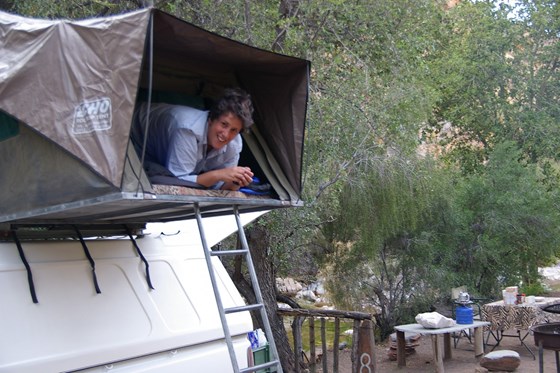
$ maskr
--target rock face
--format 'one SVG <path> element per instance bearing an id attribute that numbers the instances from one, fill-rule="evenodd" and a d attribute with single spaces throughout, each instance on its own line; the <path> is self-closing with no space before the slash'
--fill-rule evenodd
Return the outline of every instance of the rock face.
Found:
<path id="1" fill-rule="evenodd" d="M 305 285 L 289 277 L 287 278 L 276 278 L 276 286 L 280 294 L 313 303 L 317 306 L 324 306 L 330 303 L 325 290 L 322 279 L 316 280 L 318 281 L 308 285 Z"/>
<path id="2" fill-rule="evenodd" d="M 509 350 L 492 351 L 480 359 L 480 365 L 490 371 L 502 371 L 511 372 L 516 370 L 519 366 L 521 362 L 519 354 L 517 352 Z"/>

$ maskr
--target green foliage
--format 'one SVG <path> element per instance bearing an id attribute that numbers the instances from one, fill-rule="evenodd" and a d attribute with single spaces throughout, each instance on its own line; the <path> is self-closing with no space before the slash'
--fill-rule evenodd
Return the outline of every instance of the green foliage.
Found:
<path id="1" fill-rule="evenodd" d="M 512 77 L 515 73 L 508 58 L 517 36 L 513 31 L 515 24 L 504 15 L 496 14 L 491 3 L 485 2 L 470 2 L 466 1 L 449 11 L 444 20 L 451 32 L 447 37 L 447 42 L 438 55 L 431 63 L 431 72 L 433 80 L 441 94 L 433 120 L 439 126 L 450 123 L 459 131 L 458 135 L 450 139 L 453 143 L 449 156 L 452 160 L 457 160 L 467 174 L 476 170 L 485 156 L 488 149 L 496 140 L 496 136 L 503 131 L 504 111 L 509 109 L 507 88 Z"/>
<path id="2" fill-rule="evenodd" d="M 533 163 L 544 157 L 557 160 L 560 154 L 556 145 L 560 139 L 560 130 L 558 125 L 560 82 L 558 78 L 559 33 L 558 6 L 556 1 L 516 1 L 516 18 L 510 14 L 511 8 L 503 4 L 496 8 L 496 1 L 464 1 L 447 13 L 444 19 L 451 32 L 447 37 L 445 46 L 430 63 L 432 80 L 441 95 L 431 122 L 437 129 L 450 122 L 457 131 L 457 135 L 448 140 L 452 145 L 446 155 L 448 161 L 457 163 L 466 174 L 476 172 L 482 164 L 493 145 L 505 141 L 515 141 Z"/>
<path id="3" fill-rule="evenodd" d="M 462 217 L 459 236 L 457 261 L 449 267 L 458 270 L 469 268 L 469 285 L 473 285 L 481 294 L 498 294 L 501 287 L 523 283 L 528 285 L 538 282 L 538 267 L 548 263 L 558 252 L 560 232 L 559 227 L 558 195 L 556 191 L 549 191 L 542 182 L 538 168 L 523 161 L 522 153 L 512 142 L 498 144 L 480 174 L 463 179 L 458 185 L 458 204 Z"/>
<path id="4" fill-rule="evenodd" d="M 33 0 L 27 0 L 23 1 L 14 1 L 12 8 L 7 10 L 23 15 L 31 17 L 55 19 L 81 19 L 118 13 L 127 10 L 137 9 L 139 7 L 131 2 L 118 2 L 106 0 L 95 0 L 91 1 L 75 0 L 55 1 Z"/>
<path id="5" fill-rule="evenodd" d="M 363 165 L 352 173 L 353 178 L 341 194 L 340 209 L 336 220 L 326 227 L 326 235 L 330 236 L 334 246 L 331 260 L 328 285 L 339 305 L 356 308 L 366 303 L 379 311 L 377 321 L 383 334 L 391 332 L 396 323 L 411 320 L 416 313 L 429 310 L 430 303 L 436 298 L 439 285 L 447 282 L 447 274 L 441 264 L 451 260 L 446 230 L 453 227 L 448 224 L 452 218 L 452 207 L 450 203 L 453 192 L 449 177 L 444 170 L 437 169 L 431 161 L 425 159 L 388 157 Z"/>
<path id="6" fill-rule="evenodd" d="M 542 283 L 538 282 L 532 284 L 523 286 L 519 288 L 520 293 L 523 293 L 527 295 L 533 295 L 537 296 L 540 295 L 544 295 L 546 294 L 546 290 Z"/>

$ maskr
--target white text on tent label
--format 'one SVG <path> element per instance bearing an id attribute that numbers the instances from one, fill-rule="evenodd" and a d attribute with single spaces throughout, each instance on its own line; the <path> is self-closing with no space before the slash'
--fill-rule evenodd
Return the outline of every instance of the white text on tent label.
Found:
<path id="1" fill-rule="evenodd" d="M 110 129 L 112 125 L 112 115 L 111 100 L 107 96 L 94 101 L 85 101 L 75 108 L 74 119 L 72 130 L 73 134 L 83 134 Z"/>

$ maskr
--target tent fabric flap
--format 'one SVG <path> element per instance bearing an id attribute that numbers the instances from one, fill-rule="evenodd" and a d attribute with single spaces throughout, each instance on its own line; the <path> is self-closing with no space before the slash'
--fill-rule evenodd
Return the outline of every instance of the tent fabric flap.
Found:
<path id="1" fill-rule="evenodd" d="M 115 186 L 120 186 L 130 128 L 130 120 L 134 107 L 146 32 L 150 14 L 148 9 L 118 16 L 77 21 L 58 20 L 54 21 L 31 19 L 0 12 L 0 49 L 2 56 L 0 67 L 0 108 L 18 119 L 80 159 Z"/>

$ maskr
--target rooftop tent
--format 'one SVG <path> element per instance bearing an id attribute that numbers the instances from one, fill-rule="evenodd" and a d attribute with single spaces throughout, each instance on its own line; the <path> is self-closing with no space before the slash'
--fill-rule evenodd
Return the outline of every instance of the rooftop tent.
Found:
<path id="1" fill-rule="evenodd" d="M 233 204 L 248 211 L 300 205 L 302 157 L 310 62 L 259 49 L 213 34 L 156 9 L 149 8 L 116 16 L 76 21 L 31 19 L 0 12 L 0 191 L 0 223 L 25 224 L 68 223 L 102 223 L 106 224 L 176 220 L 192 217 L 192 205 L 197 202 L 203 211 L 217 215 L 226 213 Z M 244 134 L 244 152 L 241 159 L 247 159 L 256 173 L 272 185 L 274 197 L 260 198 L 237 192 L 194 190 L 182 187 L 154 185 L 144 174 L 140 159 L 129 142 L 134 106 L 144 100 L 203 105 L 220 95 L 223 88 L 239 86 L 251 94 L 255 108 L 255 125 L 249 134 Z"/>

